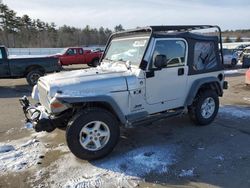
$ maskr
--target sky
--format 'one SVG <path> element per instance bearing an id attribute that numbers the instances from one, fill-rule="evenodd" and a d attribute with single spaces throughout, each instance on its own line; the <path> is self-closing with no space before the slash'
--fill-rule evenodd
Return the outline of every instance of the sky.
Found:
<path id="1" fill-rule="evenodd" d="M 55 22 L 56 26 L 68 25 L 82 28 L 88 25 L 99 28 L 101 26 L 113 29 L 117 24 L 122 24 L 124 28 L 129 29 L 134 28 L 138 26 L 161 25 L 208 24 L 219 25 L 223 30 L 230 29 L 250 29 L 250 0 L 105 0 L 107 1 L 101 0 L 3 0 L 3 2 L 16 12 L 19 17 L 25 14 L 29 15 L 32 19 L 39 19 L 46 22 Z"/>

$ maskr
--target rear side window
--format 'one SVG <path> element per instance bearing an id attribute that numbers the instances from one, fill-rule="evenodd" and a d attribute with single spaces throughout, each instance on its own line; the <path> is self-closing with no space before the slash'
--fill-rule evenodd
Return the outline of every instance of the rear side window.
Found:
<path id="1" fill-rule="evenodd" d="M 215 51 L 215 47 L 213 42 L 196 42 L 194 49 L 194 60 L 193 69 L 197 71 L 208 70 L 215 68 L 216 68 L 218 63 L 217 60 Z"/>
<path id="2" fill-rule="evenodd" d="M 82 55 L 83 54 L 83 50 L 81 49 L 79 49 L 79 54 Z"/>
<path id="3" fill-rule="evenodd" d="M 0 48 L 0 59 L 3 59 L 2 50 Z"/>

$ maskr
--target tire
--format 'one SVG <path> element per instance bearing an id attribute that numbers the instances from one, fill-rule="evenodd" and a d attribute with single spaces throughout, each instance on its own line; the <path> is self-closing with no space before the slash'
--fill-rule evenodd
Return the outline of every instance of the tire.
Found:
<path id="1" fill-rule="evenodd" d="M 115 116 L 109 112 L 103 109 L 99 108 L 89 108 L 75 115 L 68 125 L 66 131 L 66 138 L 67 144 L 71 152 L 78 158 L 85 160 L 94 160 L 103 157 L 107 155 L 113 150 L 117 143 L 119 138 L 120 134 L 119 124 Z M 105 134 L 107 136 L 101 136 Z"/>
<path id="2" fill-rule="evenodd" d="M 96 66 L 100 65 L 99 59 L 94 59 L 91 64 L 93 67 L 98 67 Z"/>
<path id="3" fill-rule="evenodd" d="M 232 59 L 231 64 L 232 67 L 235 67 L 237 63 L 237 60 L 236 59 Z"/>
<path id="4" fill-rule="evenodd" d="M 30 86 L 34 86 L 37 82 L 40 77 L 44 75 L 41 71 L 37 70 L 32 70 L 29 72 L 28 73 L 26 77 L 26 79 L 28 83 Z"/>
<path id="5" fill-rule="evenodd" d="M 196 97 L 193 103 L 189 108 L 188 110 L 190 119 L 196 124 L 196 125 L 201 126 L 207 125 L 214 121 L 215 118 L 218 112 L 219 106 L 219 98 L 216 92 L 212 90 L 206 90 L 203 92 L 199 92 L 199 93 Z M 203 111 L 202 109 L 203 106 Z"/>

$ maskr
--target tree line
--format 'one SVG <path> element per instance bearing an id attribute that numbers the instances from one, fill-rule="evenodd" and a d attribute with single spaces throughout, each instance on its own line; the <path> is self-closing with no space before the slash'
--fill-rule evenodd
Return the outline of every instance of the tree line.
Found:
<path id="1" fill-rule="evenodd" d="M 116 25 L 112 32 L 111 29 L 102 27 L 98 28 L 91 28 L 88 24 L 83 28 L 78 28 L 65 25 L 58 27 L 53 22 L 51 23 L 44 22 L 39 19 L 31 19 L 28 15 L 24 15 L 19 17 L 14 10 L 12 10 L 5 4 L 0 0 L 0 45 L 4 45 L 8 47 L 15 48 L 30 48 L 35 47 L 39 48 L 44 47 L 53 48 L 57 47 L 78 46 L 105 45 L 107 40 L 113 31 L 124 31 L 122 24 Z M 242 37 L 250 37 L 250 30 L 227 30 L 222 33 L 224 37 L 223 42 L 232 42 L 231 37 L 236 37 L 236 42 L 243 42 Z"/>
<path id="2" fill-rule="evenodd" d="M 32 19 L 27 15 L 17 16 L 16 12 L 12 10 L 5 4 L 0 1 L 0 45 L 4 45 L 8 47 L 15 48 L 27 48 L 36 47 L 40 48 L 43 47 L 53 47 L 81 46 L 100 45 L 105 45 L 107 40 L 113 31 L 108 28 L 101 27 L 99 28 L 92 28 L 87 24 L 83 29 L 81 28 L 72 27 L 65 25 L 57 28 L 54 22 L 50 23 L 44 22 L 39 19 Z M 114 31 L 120 31 L 124 30 L 121 24 L 114 27 Z"/>

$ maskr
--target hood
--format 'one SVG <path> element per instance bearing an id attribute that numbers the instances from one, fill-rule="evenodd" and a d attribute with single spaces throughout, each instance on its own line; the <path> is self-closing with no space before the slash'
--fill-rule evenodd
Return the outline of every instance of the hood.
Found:
<path id="1" fill-rule="evenodd" d="M 96 68 L 84 69 L 73 71 L 64 72 L 53 74 L 46 76 L 40 78 L 38 84 L 45 86 L 49 92 L 50 98 L 54 97 L 56 93 L 61 96 L 73 97 L 72 96 L 76 97 L 100 95 L 106 94 L 112 92 L 126 91 L 128 88 L 127 80 L 133 80 L 137 78 L 131 71 L 126 69 L 124 65 L 114 67 L 109 67 L 101 66 Z"/>

